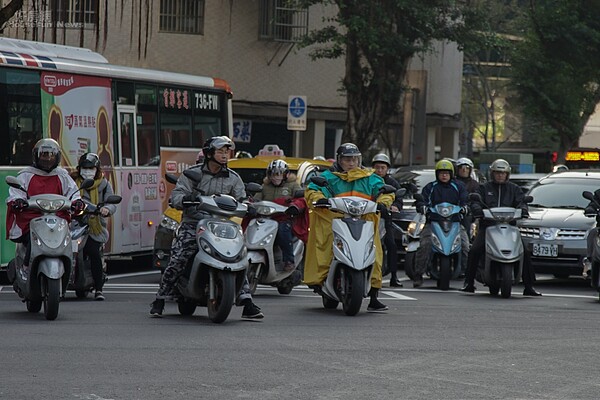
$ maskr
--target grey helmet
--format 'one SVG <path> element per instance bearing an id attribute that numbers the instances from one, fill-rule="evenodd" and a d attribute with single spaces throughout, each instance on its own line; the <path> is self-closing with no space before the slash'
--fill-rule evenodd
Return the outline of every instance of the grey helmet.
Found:
<path id="1" fill-rule="evenodd" d="M 494 172 L 505 172 L 507 173 L 507 177 L 506 181 L 508 181 L 510 177 L 511 170 L 511 166 L 510 165 L 506 160 L 502 159 L 495 159 L 490 166 L 490 177 L 492 181 L 495 181 L 493 175 Z"/>
<path id="2" fill-rule="evenodd" d="M 371 162 L 371 165 L 373 165 L 378 162 L 387 164 L 388 167 L 392 167 L 391 166 L 390 158 L 387 155 L 383 153 L 379 153 L 374 156 Z"/>

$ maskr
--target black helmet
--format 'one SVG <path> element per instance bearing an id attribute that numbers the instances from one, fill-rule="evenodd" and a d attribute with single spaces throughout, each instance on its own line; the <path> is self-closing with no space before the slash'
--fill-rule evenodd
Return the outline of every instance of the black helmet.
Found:
<path id="1" fill-rule="evenodd" d="M 34 146 L 32 150 L 33 166 L 44 171 L 49 172 L 56 168 L 59 164 L 61 159 L 60 146 L 54 139 L 47 138 L 43 139 L 40 139 Z M 47 154 L 50 156 L 41 158 L 42 154 Z"/>
<path id="2" fill-rule="evenodd" d="M 336 152 L 336 160 L 339 164 L 341 157 L 350 157 L 355 156 L 359 158 L 358 166 L 362 166 L 362 155 L 359 149 L 355 144 L 351 143 L 344 143 L 339 146 Z"/>
<path id="3" fill-rule="evenodd" d="M 235 145 L 233 141 L 227 136 L 216 136 L 208 139 L 205 142 L 202 149 L 206 161 L 214 158 L 215 151 L 224 147 L 228 147 L 231 150 L 235 150 Z"/>
<path id="4" fill-rule="evenodd" d="M 78 165 L 79 168 L 99 168 L 100 166 L 100 161 L 98 155 L 94 153 L 88 152 L 89 153 L 85 153 L 79 158 Z"/>

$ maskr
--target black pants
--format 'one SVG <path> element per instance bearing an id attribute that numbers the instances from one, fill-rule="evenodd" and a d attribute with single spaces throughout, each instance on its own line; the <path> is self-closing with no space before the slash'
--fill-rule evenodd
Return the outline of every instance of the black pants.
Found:
<path id="1" fill-rule="evenodd" d="M 104 281 L 103 277 L 102 262 L 102 258 L 101 249 L 103 244 L 92 239 L 88 237 L 87 241 L 83 250 L 84 254 L 84 257 L 89 257 L 91 266 L 91 271 L 94 282 L 95 290 L 98 291 L 102 291 Z"/>
<path id="2" fill-rule="evenodd" d="M 485 238 L 486 228 L 482 228 L 478 233 L 473 242 L 469 251 L 465 281 L 466 284 L 474 284 L 475 277 L 477 268 L 481 260 L 485 255 Z M 524 287 L 532 287 L 535 280 L 535 273 L 531 264 L 531 258 L 528 250 L 524 248 L 524 255 L 522 276 Z"/>
<path id="3" fill-rule="evenodd" d="M 397 246 L 395 240 L 395 234 L 391 219 L 390 220 L 386 219 L 385 224 L 386 233 L 384 239 L 384 244 L 386 248 L 387 252 L 387 261 L 389 270 L 393 277 L 397 275 L 398 265 Z"/>

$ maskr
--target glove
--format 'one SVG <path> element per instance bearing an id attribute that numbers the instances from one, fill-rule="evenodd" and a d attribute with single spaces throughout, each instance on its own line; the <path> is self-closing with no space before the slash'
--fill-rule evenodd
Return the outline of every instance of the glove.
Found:
<path id="1" fill-rule="evenodd" d="M 468 206 L 462 206 L 460 212 L 463 215 L 467 215 L 469 213 L 469 209 Z"/>
<path id="2" fill-rule="evenodd" d="M 78 199 L 74 201 L 73 201 L 71 205 L 71 210 L 74 214 L 78 214 L 82 213 L 85 208 L 85 204 L 82 199 Z"/>
<path id="3" fill-rule="evenodd" d="M 474 218 L 479 218 L 483 217 L 483 210 L 482 206 L 478 203 L 473 203 L 471 206 L 471 211 Z"/>
<path id="4" fill-rule="evenodd" d="M 294 205 L 291 205 L 286 209 L 285 214 L 291 217 L 292 217 L 296 216 L 300 214 L 300 211 L 298 207 Z"/>
<path id="5" fill-rule="evenodd" d="M 195 200 L 194 196 L 191 194 L 187 194 L 183 196 L 182 201 L 183 202 L 190 202 Z"/>
<path id="6" fill-rule="evenodd" d="M 252 218 L 256 217 L 257 213 L 257 211 L 255 207 L 253 205 L 249 204 L 247 206 L 247 211 L 246 216 L 250 218 Z"/>
<path id="7" fill-rule="evenodd" d="M 522 209 L 521 217 L 524 218 L 529 218 L 529 214 L 528 210 L 524 209 Z"/>
<path id="8" fill-rule="evenodd" d="M 26 200 L 18 198 L 11 202 L 11 206 L 14 211 L 16 212 L 20 212 L 26 208 L 28 207 L 28 203 Z"/>
<path id="9" fill-rule="evenodd" d="M 315 208 L 316 207 L 329 207 L 330 205 L 330 203 L 328 199 L 326 198 L 322 198 L 318 200 L 314 203 Z"/>
<path id="10" fill-rule="evenodd" d="M 587 217 L 593 217 L 597 215 L 598 213 L 595 207 L 591 206 L 587 206 L 584 211 L 584 215 Z M 14 209 L 14 206 L 13 207 Z"/>
<path id="11" fill-rule="evenodd" d="M 382 218 L 387 219 L 388 219 L 392 216 L 391 215 L 389 211 L 385 205 L 381 204 L 377 204 L 377 209 L 380 213 Z"/>

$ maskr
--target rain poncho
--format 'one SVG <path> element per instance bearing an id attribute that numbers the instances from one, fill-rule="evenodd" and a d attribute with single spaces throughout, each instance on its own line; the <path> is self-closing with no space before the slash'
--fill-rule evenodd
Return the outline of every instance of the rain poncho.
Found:
<path id="1" fill-rule="evenodd" d="M 311 210 L 310 217 L 310 228 L 305 257 L 304 282 L 308 285 L 322 285 L 327 276 L 333 255 L 332 244 L 333 246 L 332 219 L 341 217 L 340 213 L 335 213 L 325 208 L 314 208 L 312 203 L 322 198 L 346 196 L 356 196 L 375 201 L 389 207 L 395 199 L 393 194 L 379 194 L 380 189 L 384 186 L 384 180 L 371 170 L 356 168 L 346 172 L 338 172 L 326 171 L 320 176 L 327 179 L 333 193 L 329 193 L 328 189 L 320 187 L 313 183 L 309 185 L 305 193 L 305 198 Z M 376 257 L 370 285 L 374 288 L 382 288 L 382 275 L 381 270 L 383 255 L 379 234 L 375 234 Z M 375 222 L 375 232 L 378 233 L 379 214 L 368 214 L 364 219 Z"/>

